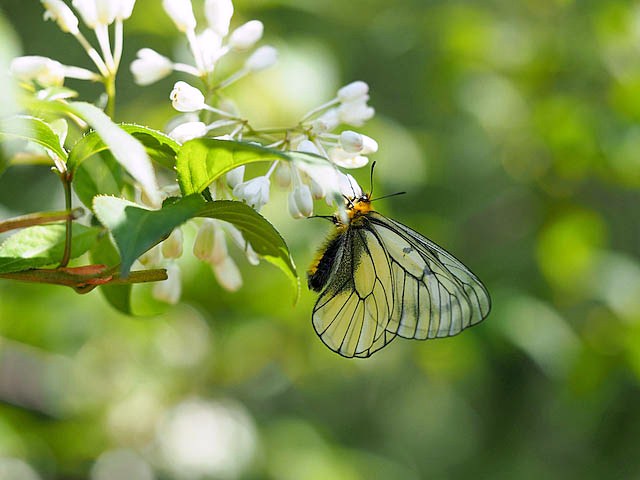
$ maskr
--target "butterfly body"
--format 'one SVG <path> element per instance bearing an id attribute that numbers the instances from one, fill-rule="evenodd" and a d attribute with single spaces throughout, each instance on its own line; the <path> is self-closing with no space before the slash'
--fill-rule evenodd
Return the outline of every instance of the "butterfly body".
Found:
<path id="1" fill-rule="evenodd" d="M 406 338 L 423 339 L 450 336 L 478 323 L 489 314 L 490 300 L 486 289 L 475 275 L 449 253 L 418 233 L 396 221 L 385 217 L 372 209 L 370 196 L 366 194 L 347 201 L 346 217 L 333 216 L 336 228 L 323 247 L 308 272 L 308 286 L 313 290 L 321 292 L 313 311 L 313 326 L 324 343 L 334 351 L 345 357 L 368 357 L 398 336 Z"/>

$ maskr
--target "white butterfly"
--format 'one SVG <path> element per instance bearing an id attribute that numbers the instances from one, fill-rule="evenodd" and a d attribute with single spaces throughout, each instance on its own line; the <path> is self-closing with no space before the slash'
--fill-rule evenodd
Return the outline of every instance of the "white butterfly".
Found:
<path id="1" fill-rule="evenodd" d="M 396 336 L 421 340 L 455 335 L 485 319 L 491 308 L 490 297 L 485 287 L 473 273 L 452 255 L 425 237 L 409 228 L 372 210 L 370 194 L 365 194 L 347 201 L 347 222 L 341 221 L 339 216 L 332 217 L 337 229 L 323 246 L 308 273 L 308 287 L 321 293 L 314 307 L 312 317 L 315 330 L 325 344 L 334 351 L 345 357 L 367 357 L 391 342 Z"/>

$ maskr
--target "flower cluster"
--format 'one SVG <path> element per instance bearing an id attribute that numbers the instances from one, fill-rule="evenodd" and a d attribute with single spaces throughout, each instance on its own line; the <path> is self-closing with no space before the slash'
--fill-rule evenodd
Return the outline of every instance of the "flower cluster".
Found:
<path id="1" fill-rule="evenodd" d="M 94 31 L 101 54 L 95 49 L 79 29 L 79 19 L 67 4 L 61 0 L 41 0 L 45 9 L 44 20 L 54 20 L 63 32 L 73 35 L 85 50 L 97 68 L 98 73 L 79 67 L 64 65 L 55 60 L 40 56 L 25 56 L 14 59 L 10 68 L 14 77 L 21 81 L 34 84 L 39 88 L 62 86 L 65 78 L 72 78 L 95 81 L 104 81 L 115 78 L 121 60 L 123 49 L 123 21 L 130 17 L 136 0 L 73 0 L 72 4 L 88 28 Z M 112 48 L 109 28 L 113 23 L 114 43 Z"/>
<path id="2" fill-rule="evenodd" d="M 227 54 L 249 50 L 255 46 L 263 35 L 263 23 L 254 19 L 231 31 L 230 26 L 233 14 L 232 0 L 205 0 L 206 27 L 196 34 L 197 23 L 190 0 L 163 0 L 163 7 L 178 29 L 185 34 L 193 59 L 193 65 L 175 62 L 157 52 L 146 48 L 139 51 L 130 68 L 137 83 L 143 85 L 152 83 L 176 71 L 193 75 L 204 87 L 204 91 L 185 81 L 177 81 L 169 96 L 175 110 L 183 114 L 172 125 L 168 134 L 180 143 L 203 136 L 227 140 L 247 140 L 288 152 L 292 161 L 273 161 L 266 174 L 245 180 L 245 166 L 239 166 L 209 188 L 213 199 L 239 199 L 259 211 L 269 200 L 272 180 L 281 187 L 289 189 L 288 210 L 293 218 L 303 218 L 313 215 L 315 200 L 325 199 L 327 203 L 344 208 L 343 196 L 353 196 L 362 191 L 353 177 L 339 170 L 359 168 L 368 164 L 368 155 L 377 151 L 378 145 L 372 138 L 348 129 L 336 132 L 341 125 L 360 127 L 375 114 L 374 109 L 368 105 L 369 87 L 365 82 L 355 81 L 339 89 L 334 99 L 308 112 L 295 126 L 279 129 L 257 130 L 237 112 L 235 105 L 220 94 L 224 88 L 253 72 L 272 66 L 277 61 L 277 52 L 272 46 L 260 46 L 250 53 L 238 71 L 221 80 L 215 78 L 216 64 Z M 239 232 L 232 226 L 223 222 L 205 221 L 200 226 L 194 247 L 195 256 L 210 263 L 221 285 L 232 291 L 241 285 L 240 273 L 228 253 L 225 237 L 230 237 L 247 255 L 251 263 L 257 262 L 257 258 Z M 164 297 L 171 302 L 175 299 L 170 295 Z"/>
<path id="3" fill-rule="evenodd" d="M 208 26 L 196 34 L 197 23 L 190 0 L 163 0 L 163 7 L 178 29 L 185 34 L 194 61 L 193 65 L 175 62 L 149 48 L 141 49 L 137 54 L 137 59 L 130 65 L 136 84 L 145 85 L 153 83 L 167 76 L 173 71 L 186 73 L 207 81 L 213 73 L 217 62 L 228 53 L 249 50 L 261 39 L 263 32 L 263 23 L 257 20 L 252 20 L 240 26 L 230 33 L 230 24 L 234 10 L 232 0 L 205 0 L 204 11 Z M 276 61 L 277 52 L 272 46 L 262 46 L 253 52 L 245 62 L 243 68 L 224 82 L 226 86 L 252 71 L 257 71 L 268 67 Z"/>

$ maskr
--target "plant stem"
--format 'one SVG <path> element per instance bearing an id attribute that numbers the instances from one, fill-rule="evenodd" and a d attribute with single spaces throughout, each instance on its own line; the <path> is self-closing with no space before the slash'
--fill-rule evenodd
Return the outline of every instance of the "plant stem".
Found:
<path id="1" fill-rule="evenodd" d="M 60 263 L 60 267 L 66 267 L 68 264 L 71 256 L 72 236 L 73 216 L 69 215 L 66 220 L 66 231 L 64 252 Z M 60 176 L 64 188 L 65 198 L 65 208 L 70 212 L 72 208 L 71 178 L 70 172 L 63 172 Z"/>
<path id="2" fill-rule="evenodd" d="M 76 209 L 69 211 L 39 212 L 16 217 L 2 221 L 0 221 L 0 233 L 16 229 L 45 224 L 68 220 L 70 218 L 73 220 L 79 218 L 84 214 L 84 210 L 81 208 L 76 208 Z"/>
<path id="3" fill-rule="evenodd" d="M 114 119 L 115 111 L 116 92 L 115 83 L 115 75 L 110 75 L 104 78 L 105 91 L 107 95 L 107 104 L 105 109 L 105 113 L 113 120 Z"/>

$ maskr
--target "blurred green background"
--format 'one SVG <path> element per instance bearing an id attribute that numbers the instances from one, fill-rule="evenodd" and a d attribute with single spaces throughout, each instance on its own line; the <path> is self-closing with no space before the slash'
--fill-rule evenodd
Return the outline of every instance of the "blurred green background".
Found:
<path id="1" fill-rule="evenodd" d="M 406 190 L 408 194 L 378 203 L 377 209 L 420 231 L 453 252 L 480 276 L 493 296 L 494 308 L 487 321 L 455 338 L 421 342 L 398 339 L 368 360 L 346 360 L 326 349 L 312 329 L 310 315 L 315 296 L 304 289 L 295 307 L 284 276 L 268 265 L 252 267 L 241 261 L 244 287 L 235 295 L 220 289 L 208 268 L 186 257 L 183 303 L 160 316 L 132 319 L 112 311 L 97 291 L 83 297 L 59 288 L 0 282 L 0 477 L 4 480 L 75 479 L 437 479 L 640 478 L 640 6 L 637 2 L 608 0 L 381 1 L 237 0 L 233 27 L 255 17 L 265 22 L 265 41 L 280 48 L 280 65 L 237 84 L 233 95 L 258 125 L 283 125 L 332 97 L 339 86 L 359 78 L 369 83 L 376 117 L 360 130 L 379 140 L 376 193 Z M 40 3 L 2 0 L 0 6 L 22 54 L 51 56 L 69 65 L 90 66 L 76 42 L 50 22 L 43 23 Z M 56 179 L 45 167 L 12 167 L 0 180 L 0 210 L 3 217 L 61 205 L 62 195 Z M 182 40 L 157 1 L 139 0 L 126 28 L 125 65 L 146 45 L 174 58 L 183 54 Z M 168 96 L 177 75 L 145 88 L 134 85 L 127 67 L 119 77 L 118 119 L 163 128 L 173 114 Z M 285 193 L 276 194 L 263 213 L 282 231 L 302 275 L 330 227 L 321 220 L 294 221 L 285 215 Z M 89 102 L 98 98 L 100 88 L 71 82 Z M 357 177 L 368 186 L 366 167 Z M 0 56 L 8 55 L 10 44 L 2 44 Z"/>

